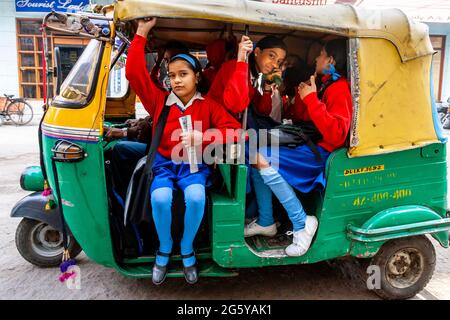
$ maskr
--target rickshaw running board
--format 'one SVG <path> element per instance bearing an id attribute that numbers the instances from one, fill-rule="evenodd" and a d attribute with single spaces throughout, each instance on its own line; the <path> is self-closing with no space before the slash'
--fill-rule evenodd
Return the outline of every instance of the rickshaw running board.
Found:
<path id="1" fill-rule="evenodd" d="M 263 258 L 281 258 L 288 257 L 284 249 L 292 243 L 292 236 L 288 236 L 284 234 L 278 234 L 273 237 L 257 236 L 250 237 L 245 240 L 247 246 L 252 253 L 257 256 Z"/>
<path id="2" fill-rule="evenodd" d="M 236 271 L 232 269 L 228 269 L 221 267 L 212 261 L 198 261 L 197 266 L 199 277 L 232 277 L 240 275 Z M 128 277 L 139 278 L 151 278 L 152 274 L 152 268 L 153 264 L 149 263 L 147 264 L 122 266 L 120 272 L 124 275 Z M 183 267 L 180 261 L 173 263 L 172 260 L 169 264 L 169 270 L 167 276 L 169 278 L 184 278 Z"/>
<path id="3" fill-rule="evenodd" d="M 123 263 L 128 264 L 154 263 L 153 262 L 155 261 L 155 256 L 141 256 L 143 257 L 133 258 L 127 258 L 123 260 Z M 205 260 L 213 258 L 210 252 L 204 252 L 202 253 L 196 253 L 196 259 L 199 260 Z M 181 261 L 181 256 L 179 255 L 175 255 L 170 258 L 171 261 Z"/>
<path id="4" fill-rule="evenodd" d="M 373 229 L 363 229 L 348 225 L 348 235 L 351 240 L 363 242 L 375 242 L 418 235 L 431 234 L 450 230 L 450 218 L 444 218 L 442 219 L 415 223 L 398 226 L 389 227 Z"/>

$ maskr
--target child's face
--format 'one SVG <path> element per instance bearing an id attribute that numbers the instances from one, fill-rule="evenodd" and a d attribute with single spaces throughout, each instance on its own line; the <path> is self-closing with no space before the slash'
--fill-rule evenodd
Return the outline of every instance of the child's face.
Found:
<path id="1" fill-rule="evenodd" d="M 195 93 L 197 89 L 198 77 L 190 67 L 187 61 L 181 60 L 177 60 L 170 63 L 169 66 L 168 74 L 173 92 L 182 100 L 184 98 L 191 97 Z"/>
<path id="2" fill-rule="evenodd" d="M 264 74 L 268 74 L 272 73 L 276 69 L 280 69 L 282 63 L 283 63 L 286 56 L 286 52 L 282 49 L 278 48 L 269 48 L 261 50 L 258 46 L 255 50 L 255 58 L 258 69 L 258 71 Z"/>
<path id="3" fill-rule="evenodd" d="M 323 47 L 322 49 L 319 56 L 315 58 L 316 64 L 316 70 L 315 70 L 317 74 L 322 74 L 324 69 L 329 65 L 327 64 L 335 64 L 333 57 L 329 57 L 327 53 Z"/>

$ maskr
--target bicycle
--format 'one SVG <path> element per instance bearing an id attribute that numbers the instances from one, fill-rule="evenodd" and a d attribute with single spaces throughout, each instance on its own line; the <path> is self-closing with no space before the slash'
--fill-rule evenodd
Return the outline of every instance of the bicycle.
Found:
<path id="1" fill-rule="evenodd" d="M 33 116 L 33 110 L 30 104 L 23 98 L 14 98 L 14 95 L 9 95 L 3 94 L 6 99 L 2 109 L 0 109 L 0 125 L 5 121 L 11 121 L 17 125 L 26 125 L 32 120 Z"/>

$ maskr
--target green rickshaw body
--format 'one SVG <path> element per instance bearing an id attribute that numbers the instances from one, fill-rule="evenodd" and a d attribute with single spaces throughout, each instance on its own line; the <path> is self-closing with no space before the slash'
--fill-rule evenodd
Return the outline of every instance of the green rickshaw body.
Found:
<path id="1" fill-rule="evenodd" d="M 230 22 L 246 22 L 251 25 L 288 27 L 296 30 L 322 32 L 350 38 L 350 64 L 352 71 L 352 93 L 354 97 L 354 120 L 351 131 L 349 147 L 338 149 L 330 155 L 326 167 L 327 186 L 324 192 L 299 195 L 307 213 L 318 218 L 319 226 L 315 239 L 306 255 L 299 257 L 288 257 L 282 248 L 251 245 L 244 237 L 247 166 L 220 164 L 219 169 L 227 189 L 220 193 L 212 191 L 208 198 L 208 218 L 210 233 L 210 249 L 197 253 L 203 264 L 200 276 L 224 276 L 236 274 L 228 269 L 311 263 L 349 256 L 360 258 L 372 258 L 388 240 L 418 235 L 431 234 L 444 247 L 448 247 L 448 234 L 450 219 L 447 213 L 447 179 L 446 140 L 435 123 L 430 92 L 431 53 L 428 41 L 412 50 L 410 45 L 393 41 L 377 31 L 370 35 L 366 29 L 331 28 L 322 18 L 323 26 L 297 23 L 286 26 L 278 18 L 265 22 L 247 12 L 238 17 L 215 11 L 208 6 L 201 16 L 176 11 L 176 17 L 206 20 L 216 24 L 219 19 Z M 102 265 L 114 268 L 123 275 L 131 277 L 151 277 L 151 264 L 154 260 L 154 256 L 140 257 L 117 262 L 113 249 L 104 161 L 105 148 L 111 148 L 103 139 L 103 124 L 108 114 L 108 102 L 106 88 L 110 70 L 112 43 L 101 41 L 92 75 L 89 96 L 82 106 L 73 107 L 56 99 L 47 112 L 42 127 L 43 154 L 51 188 L 55 191 L 55 179 L 52 169 L 52 159 L 56 142 L 62 139 L 75 143 L 83 149 L 86 156 L 79 162 L 56 162 L 56 166 L 65 219 L 71 231 L 89 258 Z M 375 34 L 379 35 L 378 49 L 390 53 L 386 63 L 398 66 L 399 81 L 403 81 L 412 72 L 418 72 L 418 78 L 411 85 L 426 88 L 414 93 L 420 103 L 411 106 L 403 103 L 396 104 L 394 116 L 407 110 L 413 114 L 412 120 L 420 119 L 418 127 L 411 126 L 410 120 L 399 121 L 398 128 L 394 130 L 388 98 L 393 96 L 395 86 L 383 80 L 385 76 L 365 67 L 365 56 L 373 53 L 372 47 Z M 141 10 L 143 4 L 148 5 L 140 16 L 170 17 L 177 3 L 162 5 L 151 0 L 120 1 L 114 13 L 115 22 L 133 20 L 133 10 L 124 12 L 124 1 Z M 364 108 L 368 107 L 381 109 L 387 121 L 377 123 L 383 132 L 366 130 L 371 125 L 370 116 Z M 393 14 L 391 27 L 404 28 L 405 21 Z M 301 15 L 323 15 L 323 11 L 306 10 L 294 9 Z M 348 12 L 356 9 L 345 6 L 329 7 L 330 13 L 337 8 Z M 411 134 L 411 141 L 400 141 L 406 137 L 403 130 L 419 131 Z M 183 275 L 181 271 L 168 274 L 174 277 Z M 385 131 L 390 131 L 396 133 L 386 139 Z M 407 93 L 400 90 L 398 94 L 404 99 Z M 77 73 L 78 63 L 71 72 Z M 278 17 L 287 13 L 282 9 Z M 419 34 L 421 27 L 415 26 Z M 414 34 L 411 41 L 417 40 Z"/>
<path id="2" fill-rule="evenodd" d="M 286 257 L 280 250 L 258 252 L 252 251 L 244 240 L 242 232 L 244 225 L 243 208 L 234 200 L 218 195 L 213 195 L 212 212 L 213 230 L 212 243 L 214 260 L 223 267 L 249 267 L 318 262 L 348 255 L 360 258 L 369 258 L 375 255 L 383 244 L 390 239 L 421 234 L 432 234 L 444 247 L 448 247 L 448 235 L 449 219 L 444 224 L 425 226 L 428 221 L 438 222 L 447 217 L 446 143 L 438 143 L 422 148 L 381 155 L 353 158 L 349 158 L 345 149 L 338 150 L 330 155 L 326 168 L 327 184 L 323 199 L 317 195 L 306 195 L 301 199 L 308 214 L 316 215 L 320 223 L 316 238 L 308 252 L 303 257 Z M 369 236 L 359 238 L 353 227 L 357 226 Z M 245 179 L 245 167 L 241 167 L 239 178 Z M 382 233 L 370 238 L 370 233 L 381 229 Z M 394 227 L 402 227 L 399 231 Z"/>

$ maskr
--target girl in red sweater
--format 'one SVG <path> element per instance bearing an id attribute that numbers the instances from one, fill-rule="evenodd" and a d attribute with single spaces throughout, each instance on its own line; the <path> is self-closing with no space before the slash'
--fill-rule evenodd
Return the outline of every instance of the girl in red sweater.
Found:
<path id="1" fill-rule="evenodd" d="M 254 49 L 253 43 L 248 36 L 242 36 L 238 49 L 237 58 L 223 63 L 214 80 L 208 93 L 208 97 L 212 98 L 227 109 L 234 117 L 238 119 L 247 107 L 249 110 L 247 120 L 247 129 L 260 129 L 264 127 L 258 121 L 257 113 L 261 110 L 272 110 L 272 86 L 264 82 L 263 77 L 270 74 L 275 75 L 281 78 L 282 73 L 281 66 L 287 54 L 287 46 L 282 40 L 274 36 L 267 36 L 258 41 Z M 246 159 L 245 161 L 250 173 L 250 167 L 248 163 L 249 149 L 249 145 L 245 144 L 245 155 Z M 250 175 L 247 175 L 247 192 L 250 192 Z M 263 92 L 257 90 L 262 86 Z"/>
<path id="2" fill-rule="evenodd" d="M 285 249 L 288 256 L 301 256 L 307 252 L 318 226 L 318 222 L 315 216 L 307 216 L 292 187 L 306 194 L 315 189 L 323 189 L 325 185 L 324 169 L 329 154 L 336 149 L 344 146 L 350 126 L 352 111 L 352 99 L 348 82 L 344 77 L 346 73 L 346 42 L 342 40 L 334 40 L 327 43 L 323 48 L 320 55 L 316 59 L 316 74 L 321 75 L 321 86 L 316 88 L 315 76 L 311 76 L 310 84 L 300 83 L 294 104 L 288 107 L 286 112 L 294 123 L 300 121 L 312 121 L 324 138 L 319 142 L 317 148 L 322 159 L 317 160 L 316 156 L 306 144 L 294 148 L 284 147 L 279 148 L 278 160 L 276 164 L 269 153 L 270 149 L 259 149 L 257 169 L 253 168 L 252 177 L 260 214 L 257 220 L 245 227 L 245 236 L 252 236 L 258 234 L 273 236 L 278 232 L 272 216 L 272 191 L 286 210 L 293 225 L 293 243 Z M 270 114 L 271 109 L 265 109 L 264 114 Z M 278 166 L 278 170 L 274 170 L 274 166 Z"/>
<path id="3" fill-rule="evenodd" d="M 271 74 L 276 75 L 281 78 L 282 72 L 280 68 L 287 54 L 287 47 L 282 40 L 274 36 L 267 36 L 258 41 L 253 51 L 253 43 L 248 36 L 243 36 L 240 43 L 237 58 L 223 63 L 214 80 L 207 95 L 226 107 L 233 115 L 237 117 L 251 104 L 255 107 L 257 111 L 272 108 L 272 93 L 271 86 L 265 83 L 263 93 L 257 91 L 258 83 L 262 81 L 261 77 Z M 249 128 L 254 128 L 254 125 L 249 118 Z M 248 54 L 248 64 L 246 61 Z"/>
<path id="4" fill-rule="evenodd" d="M 195 283 L 198 279 L 196 267 L 196 261 L 193 248 L 193 241 L 200 225 L 203 216 L 205 204 L 205 190 L 210 172 L 208 166 L 203 163 L 199 163 L 197 172 L 191 173 L 189 164 L 183 161 L 172 161 L 178 157 L 180 152 L 185 152 L 185 148 L 178 147 L 198 147 L 205 146 L 208 142 L 204 134 L 207 129 L 214 127 L 221 132 L 226 141 L 227 128 L 240 129 L 240 124 L 222 106 L 213 100 L 201 94 L 202 89 L 201 66 L 197 59 L 188 54 L 180 54 L 171 58 L 168 67 L 168 73 L 172 89 L 170 93 L 159 89 L 151 79 L 146 69 L 144 50 L 149 32 L 156 23 L 156 17 L 149 20 L 139 20 L 138 29 L 129 49 L 126 67 L 126 76 L 131 86 L 140 99 L 153 120 L 154 124 L 158 123 L 158 119 L 164 107 L 169 106 L 170 110 L 153 166 L 154 177 L 150 191 L 153 218 L 160 243 L 152 273 L 152 279 L 155 284 L 161 284 L 165 279 L 167 272 L 167 267 L 173 243 L 171 235 L 171 211 L 173 190 L 177 187 L 184 192 L 186 207 L 184 223 L 184 231 L 180 246 L 183 260 L 185 278 L 189 284 Z M 192 123 L 201 123 L 202 129 L 181 133 L 180 117 L 188 115 L 192 118 Z"/>

